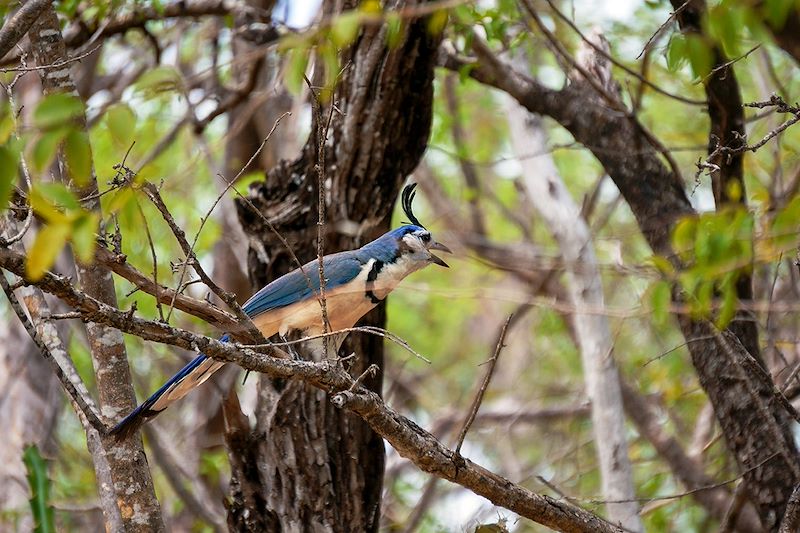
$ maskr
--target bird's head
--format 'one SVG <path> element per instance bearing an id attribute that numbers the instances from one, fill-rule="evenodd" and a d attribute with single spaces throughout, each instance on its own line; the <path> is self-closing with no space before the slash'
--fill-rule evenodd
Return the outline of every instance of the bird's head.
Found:
<path id="1" fill-rule="evenodd" d="M 401 226 L 390 233 L 396 241 L 398 258 L 402 258 L 422 265 L 431 263 L 450 268 L 442 259 L 432 252 L 439 251 L 452 253 L 448 247 L 436 241 L 428 230 L 423 227 L 414 224 Z"/>
<path id="2" fill-rule="evenodd" d="M 396 236 L 399 255 L 420 264 L 432 263 L 449 268 L 447 264 L 439 257 L 435 255 L 432 251 L 440 251 L 452 253 L 448 247 L 436 241 L 413 213 L 412 205 L 415 194 L 416 184 L 409 184 L 402 191 L 401 200 L 402 210 L 412 223 L 402 226 L 392 232 Z"/>

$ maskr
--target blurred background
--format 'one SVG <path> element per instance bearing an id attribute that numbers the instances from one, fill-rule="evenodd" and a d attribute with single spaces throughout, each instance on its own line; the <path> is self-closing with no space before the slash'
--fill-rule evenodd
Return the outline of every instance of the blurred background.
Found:
<path id="1" fill-rule="evenodd" d="M 453 447 L 509 316 L 513 316 L 483 402 L 461 450 L 464 456 L 534 491 L 569 501 L 603 515 L 608 498 L 603 487 L 587 386 L 604 388 L 604 380 L 589 382 L 582 353 L 602 350 L 596 372 L 618 375 L 625 405 L 620 433 L 612 436 L 627 445 L 635 498 L 645 531 L 712 531 L 718 528 L 741 473 L 722 437 L 676 321 L 663 266 L 643 237 L 633 213 L 595 156 L 554 120 L 530 114 L 509 95 L 472 79 L 469 66 L 440 63 L 435 72 L 431 131 L 424 157 L 408 179 L 419 184 L 415 211 L 437 239 L 455 250 L 448 269 L 429 268 L 410 277 L 388 298 L 386 328 L 432 362 L 428 364 L 387 341 L 382 390 L 387 404 Z M 194 16 L 169 16 L 170 2 L 65 0 L 55 4 L 70 54 L 86 56 L 70 65 L 85 111 L 104 211 L 116 213 L 129 262 L 147 274 L 152 271 L 151 243 L 155 248 L 160 282 L 173 288 L 183 283 L 179 248 L 157 210 L 133 189 L 113 186 L 114 165 L 124 160 L 140 179 L 156 183 L 180 226 L 197 241 L 195 251 L 209 274 L 244 301 L 258 286 L 247 271 L 250 237 L 241 230 L 234 191 L 225 191 L 227 180 L 244 170 L 234 186 L 243 196 L 265 179 L 265 171 L 299 155 L 311 131 L 312 105 L 302 73 L 317 81 L 348 66 L 337 62 L 335 49 L 349 47 L 356 33 L 316 2 L 248 2 L 258 15 L 201 11 Z M 577 1 L 532 2 L 550 34 L 574 58 L 588 50 L 567 20 L 602 44 L 617 62 L 664 91 L 660 92 L 614 65 L 609 89 L 664 146 L 683 175 L 689 202 L 704 217 L 692 232 L 692 246 L 711 246 L 708 256 L 735 262 L 734 244 L 709 242 L 724 234 L 750 251 L 754 310 L 764 361 L 780 386 L 798 361 L 798 275 L 795 244 L 762 246 L 776 212 L 792 208 L 800 180 L 800 130 L 790 127 L 744 159 L 746 222 L 716 214 L 712 182 L 695 164 L 707 158 L 709 119 L 704 107 L 666 94 L 702 102 L 710 52 L 681 34 L 668 1 Z M 63 530 L 96 530 L 103 524 L 94 472 L 83 429 L 56 381 L 3 301 L 0 328 L 0 424 L 6 435 L 0 450 L 0 522 L 11 531 L 31 528 L 22 446 L 35 441 L 47 460 L 56 521 Z M 260 379 L 230 368 L 144 428 L 145 446 L 167 526 L 174 531 L 224 531 L 230 467 L 223 440 L 222 399 L 234 387 L 244 412 L 255 424 Z M 547 530 L 458 486 L 426 475 L 388 446 L 379 529 L 386 531 L 472 531 L 483 524 L 518 532 Z M 453 58 L 470 56 L 470 40 L 475 33 L 503 60 L 554 91 L 566 86 L 571 67 L 515 1 L 440 2 L 429 23 Z M 771 41 L 755 2 L 709 2 L 705 27 L 724 45 L 745 102 L 767 101 L 774 92 L 793 104 L 800 89 L 797 64 Z M 140 402 L 195 354 L 125 335 L 134 384 Z M 35 151 L 35 113 L 42 96 L 36 75 L 20 76 L 13 88 L 33 177 L 44 175 L 53 159 Z M 708 296 L 684 313 L 711 313 L 711 291 L 724 299 L 725 275 L 734 271 L 710 260 L 681 280 Z M 94 393 L 95 374 L 80 320 L 58 322 L 81 377 Z M 764 109 L 746 110 L 747 137 L 754 143 L 790 117 Z M 123 279 L 116 282 L 121 310 L 135 304 L 142 317 L 159 317 L 154 300 Z M 723 490 L 719 506 L 686 492 L 686 465 Z M 214 337 L 218 332 L 200 320 L 176 310 L 171 324 Z M 148 21 L 106 36 L 102 24 L 152 10 Z M 576 301 L 603 333 L 594 338 L 575 322 Z M 2 60 L 8 68 L 25 60 L 25 42 Z M 588 298 L 576 299 L 574 286 L 600 281 Z M 327 230 L 360 236 L 357 221 Z M 545 178 L 562 201 L 541 198 Z M 256 24 L 266 24 L 275 35 L 253 39 Z M 184 288 L 199 299 L 209 296 L 201 283 Z M 245 165 L 274 125 L 275 129 L 253 162 Z M 70 265 L 62 254 L 53 267 L 68 274 Z M 405 220 L 398 206 L 390 224 L 395 227 Z M 20 71 L 3 71 L 0 75 L 7 85 Z"/>

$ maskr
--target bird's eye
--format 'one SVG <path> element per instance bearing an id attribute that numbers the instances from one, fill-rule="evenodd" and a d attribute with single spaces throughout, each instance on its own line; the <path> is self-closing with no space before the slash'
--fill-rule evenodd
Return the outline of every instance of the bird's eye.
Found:
<path id="1" fill-rule="evenodd" d="M 431 239 L 431 235 L 427 233 L 420 235 L 420 239 L 425 243 L 429 242 Z"/>

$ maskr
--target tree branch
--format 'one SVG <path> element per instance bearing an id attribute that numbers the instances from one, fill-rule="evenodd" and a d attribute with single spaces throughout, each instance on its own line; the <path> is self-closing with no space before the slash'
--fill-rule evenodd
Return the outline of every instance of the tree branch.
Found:
<path id="1" fill-rule="evenodd" d="M 350 410 L 362 418 L 403 456 L 425 471 L 463 486 L 495 503 L 537 522 L 560 531 L 571 532 L 621 533 L 623 530 L 606 522 L 596 515 L 567 503 L 534 493 L 499 476 L 449 450 L 432 435 L 385 405 L 377 394 L 362 387 L 350 392 L 353 380 L 336 360 L 317 362 L 271 357 L 247 348 L 241 348 L 161 323 L 139 318 L 103 303 L 77 290 L 65 279 L 47 272 L 36 285 L 57 296 L 82 313 L 84 319 L 139 336 L 144 339 L 202 352 L 217 360 L 235 363 L 248 370 L 262 372 L 274 378 L 299 379 L 329 393 L 338 393 L 332 399 L 335 405 Z M 18 275 L 24 274 L 24 255 L 5 249 L 0 249 L 0 267 Z M 267 353 L 274 353 L 275 348 L 268 348 Z"/>
<path id="2" fill-rule="evenodd" d="M 0 27 L 0 60 L 19 42 L 45 8 L 52 3 L 52 0 L 29 0 L 23 4 L 12 17 Z"/>

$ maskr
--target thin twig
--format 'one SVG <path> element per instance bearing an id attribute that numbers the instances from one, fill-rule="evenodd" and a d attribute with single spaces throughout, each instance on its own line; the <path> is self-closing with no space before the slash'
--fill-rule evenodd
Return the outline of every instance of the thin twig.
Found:
<path id="1" fill-rule="evenodd" d="M 636 60 L 640 59 L 645 52 L 649 49 L 653 42 L 658 39 L 669 24 L 676 19 L 677 15 L 687 7 L 692 0 L 686 0 L 683 4 L 673 11 L 667 19 L 659 27 L 647 41 L 644 46 L 641 52 L 637 55 Z"/>
<path id="2" fill-rule="evenodd" d="M 471 426 L 474 421 L 495 370 L 499 355 L 504 345 L 506 335 L 509 325 L 513 318 L 514 314 L 509 315 L 501 329 L 495 349 L 492 358 L 488 361 L 489 365 L 485 377 L 470 408 L 468 415 L 460 432 L 455 449 L 455 453 L 459 454 L 465 438 Z"/>
<path id="3" fill-rule="evenodd" d="M 359 332 L 373 335 L 384 338 L 396 344 L 417 358 L 428 364 L 432 364 L 430 360 L 417 352 L 404 340 L 397 335 L 383 328 L 372 326 L 357 326 L 350 328 L 346 328 L 325 333 L 305 337 L 293 340 L 285 340 L 281 342 L 272 342 L 264 344 L 260 344 L 236 345 L 243 348 L 246 347 L 254 349 L 267 348 L 278 346 L 289 346 L 321 338 L 336 336 L 344 333 Z"/>
<path id="4" fill-rule="evenodd" d="M 152 270 L 153 278 L 153 282 L 155 286 L 158 286 L 158 268 L 157 255 L 147 219 L 138 199 L 134 197 L 134 201 L 143 223 L 151 254 L 153 271 Z M 167 321 L 164 316 L 162 305 L 158 298 L 155 298 L 156 305 L 159 317 L 162 321 Z"/>
<path id="5" fill-rule="evenodd" d="M 623 503 L 633 501 L 643 503 L 647 503 L 666 500 L 680 499 L 694 494 L 700 492 L 718 488 L 728 485 L 744 478 L 745 475 L 755 470 L 760 468 L 778 455 L 778 452 L 774 452 L 754 466 L 749 468 L 737 476 L 733 478 L 709 485 L 694 488 L 683 492 L 659 496 L 640 498 L 611 500 L 607 500 L 592 498 L 573 498 L 574 500 L 596 504 L 615 503 Z"/>
<path id="6" fill-rule="evenodd" d="M 373 377 L 377 376 L 378 372 L 380 371 L 380 367 L 376 364 L 370 364 L 366 370 L 360 374 L 358 378 L 354 380 L 351 386 L 348 390 L 352 392 L 358 388 L 363 382 L 367 377 Z"/>
<path id="7" fill-rule="evenodd" d="M 57 61 L 51 64 L 45 65 L 39 65 L 31 67 L 10 67 L 0 68 L 0 72 L 4 73 L 13 72 L 27 72 L 45 70 L 56 69 L 81 60 L 95 53 L 102 45 L 98 45 L 93 48 L 74 57 Z"/>
<path id="8" fill-rule="evenodd" d="M 60 382 L 74 403 L 84 415 L 91 426 L 102 434 L 106 431 L 105 425 L 101 420 L 93 404 L 79 392 L 79 387 L 86 392 L 86 387 L 81 383 L 75 385 L 55 357 L 46 343 L 41 337 L 34 324 L 30 321 L 21 304 L 12 290 L 4 273 L 0 270 L 0 284 L 12 308 L 29 335 L 45 359 L 47 359 Z M 49 321 L 42 315 L 38 320 L 44 325 Z M 37 297 L 40 305 L 45 305 L 44 299 L 41 295 Z M 52 341 L 60 343 L 60 339 L 54 338 Z M 63 351 L 63 345 L 58 347 Z M 50 323 L 50 327 L 55 327 Z"/>
<path id="9" fill-rule="evenodd" d="M 692 105 L 704 106 L 707 102 L 703 100 L 695 100 L 671 93 L 655 84 L 634 70 L 617 60 L 594 42 L 586 37 L 572 20 L 562 13 L 551 0 L 546 0 L 548 4 L 555 14 L 565 22 L 581 39 L 598 53 L 607 59 L 619 68 L 628 74 L 634 77 L 657 92 L 663 95 L 681 102 Z"/>
<path id="10" fill-rule="evenodd" d="M 263 339 L 261 332 L 255 327 L 250 318 L 241 308 L 234 295 L 218 286 L 208 275 L 202 267 L 194 252 L 194 248 L 199 236 L 199 231 L 195 238 L 194 242 L 190 245 L 182 228 L 178 226 L 162 198 L 156 186 L 146 181 L 142 187 L 147 196 L 159 211 L 178 242 L 186 258 L 181 276 L 181 283 L 185 270 L 185 264 L 190 263 L 195 271 L 206 286 L 224 302 L 231 309 L 238 320 L 240 325 L 252 338 Z M 132 171 L 128 170 L 128 179 L 132 182 Z M 167 315 L 167 321 L 171 317 L 172 305 Z M 230 331 L 231 335 L 237 335 L 238 331 Z"/>
<path id="11" fill-rule="evenodd" d="M 327 123 L 323 124 L 322 117 L 320 95 L 313 87 L 309 79 L 304 75 L 305 81 L 312 95 L 313 122 L 315 126 L 315 132 L 317 147 L 317 161 L 315 165 L 318 179 L 318 194 L 317 253 L 319 284 L 319 300 L 323 325 L 323 334 L 331 330 L 327 309 L 327 303 L 325 292 L 327 281 L 324 274 L 324 261 L 325 215 L 326 204 L 325 195 L 325 148 L 328 132 L 335 104 L 331 102 Z M 323 356 L 328 359 L 329 343 L 327 338 L 323 344 Z"/>

